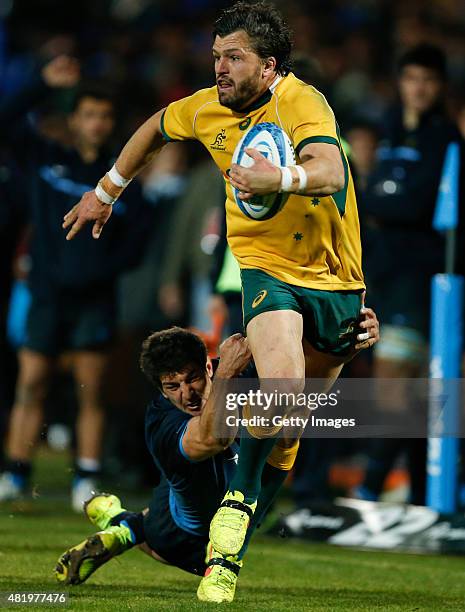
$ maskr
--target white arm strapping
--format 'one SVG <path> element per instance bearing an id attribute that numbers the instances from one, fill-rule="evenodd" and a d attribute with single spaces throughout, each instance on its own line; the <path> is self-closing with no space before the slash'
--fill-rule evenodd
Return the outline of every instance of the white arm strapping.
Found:
<path id="1" fill-rule="evenodd" d="M 127 179 L 122 176 L 118 171 L 114 164 L 108 173 L 107 173 L 109 178 L 115 186 L 125 189 L 132 180 L 133 179 Z"/>

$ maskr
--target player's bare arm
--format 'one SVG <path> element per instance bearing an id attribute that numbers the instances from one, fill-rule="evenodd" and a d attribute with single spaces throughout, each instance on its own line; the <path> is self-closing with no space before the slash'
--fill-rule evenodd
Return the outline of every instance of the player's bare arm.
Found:
<path id="1" fill-rule="evenodd" d="M 133 135 L 124 147 L 115 163 L 114 168 L 101 179 L 96 189 L 85 193 L 80 200 L 64 217 L 63 228 L 70 229 L 65 239 L 70 240 L 89 222 L 94 222 L 92 234 L 95 239 L 99 238 L 104 225 L 112 214 L 112 205 L 122 193 L 127 185 L 152 159 L 157 152 L 163 147 L 164 143 L 161 128 L 161 119 L 164 109 L 162 109 L 149 118 Z"/>
<path id="2" fill-rule="evenodd" d="M 306 176 L 306 185 L 304 189 L 300 189 L 300 177 L 294 167 L 290 167 L 295 186 L 295 191 L 302 195 L 331 195 L 341 190 L 344 185 L 344 169 L 339 148 L 335 145 L 324 143 L 312 143 L 304 146 L 300 154 L 301 164 Z M 280 191 L 282 182 L 282 170 L 269 161 L 258 151 L 254 149 L 246 149 L 246 153 L 256 161 L 252 167 L 245 168 L 233 163 L 230 173 L 231 184 L 240 191 L 239 197 L 245 201 L 254 195 L 263 195 Z"/>
<path id="3" fill-rule="evenodd" d="M 234 439 L 219 439 L 214 434 L 215 417 L 217 408 L 225 405 L 223 394 L 224 390 L 224 381 L 235 377 L 243 371 L 250 361 L 251 357 L 251 351 L 247 339 L 240 334 L 234 334 L 223 342 L 219 350 L 220 362 L 213 381 L 212 390 L 201 415 L 191 418 L 189 422 L 182 442 L 184 451 L 191 459 L 199 461 L 215 455 L 224 450 L 232 443 Z"/>

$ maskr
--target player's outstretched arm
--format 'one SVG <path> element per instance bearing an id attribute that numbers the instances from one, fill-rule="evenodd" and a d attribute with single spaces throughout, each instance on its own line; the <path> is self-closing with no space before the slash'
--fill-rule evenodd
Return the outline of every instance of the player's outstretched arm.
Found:
<path id="1" fill-rule="evenodd" d="M 186 455 L 194 461 L 199 461 L 215 455 L 224 450 L 232 443 L 234 438 L 220 438 L 215 435 L 215 418 L 224 416 L 226 385 L 225 381 L 239 375 L 249 363 L 252 355 L 247 339 L 238 333 L 226 339 L 219 348 L 220 362 L 214 378 L 211 392 L 201 415 L 190 419 L 182 441 L 183 449 Z"/>
<path id="2" fill-rule="evenodd" d="M 130 182 L 151 160 L 156 153 L 163 147 L 164 143 L 161 128 L 161 119 L 164 109 L 162 109 L 145 122 L 133 135 L 124 147 L 113 167 L 99 182 L 94 191 L 84 193 L 80 201 L 64 216 L 63 229 L 69 229 L 66 239 L 70 240 L 89 222 L 93 222 L 92 234 L 95 239 L 99 238 L 104 225 L 111 215 L 113 205 Z"/>

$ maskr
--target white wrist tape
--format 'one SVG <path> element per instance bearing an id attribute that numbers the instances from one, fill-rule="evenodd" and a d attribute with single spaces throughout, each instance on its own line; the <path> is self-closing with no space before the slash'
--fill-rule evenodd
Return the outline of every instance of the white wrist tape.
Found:
<path id="1" fill-rule="evenodd" d="M 281 167 L 281 183 L 280 192 L 288 192 L 292 191 L 293 179 L 291 171 L 289 167 Z"/>
<path id="2" fill-rule="evenodd" d="M 281 183 L 280 192 L 285 192 L 302 193 L 306 189 L 307 183 L 307 175 L 305 170 L 302 166 L 298 165 L 292 165 L 294 166 L 282 167 L 280 168 L 282 174 L 281 179 Z M 296 191 L 296 181 L 295 181 L 292 173 L 291 168 L 296 170 L 299 180 L 299 185 Z"/>
<path id="3" fill-rule="evenodd" d="M 117 198 L 114 198 L 109 194 L 105 191 L 99 182 L 96 187 L 95 190 L 96 197 L 103 203 L 109 205 L 113 205 Z"/>
<path id="4" fill-rule="evenodd" d="M 305 191 L 307 184 L 307 175 L 306 171 L 304 167 L 300 165 L 296 165 L 295 168 L 296 169 L 299 176 L 299 186 L 298 193 L 302 193 Z"/>
<path id="5" fill-rule="evenodd" d="M 133 180 L 131 179 L 127 179 L 122 176 L 117 170 L 115 165 L 113 165 L 113 166 L 108 173 L 107 172 L 109 178 L 115 186 L 122 188 L 126 188 L 128 184 Z"/>

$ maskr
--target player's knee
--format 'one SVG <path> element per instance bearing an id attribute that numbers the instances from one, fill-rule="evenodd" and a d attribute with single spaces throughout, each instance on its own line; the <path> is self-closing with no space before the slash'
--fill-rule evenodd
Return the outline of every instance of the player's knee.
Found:
<path id="1" fill-rule="evenodd" d="M 78 400 L 81 407 L 89 406 L 89 409 L 98 409 L 92 407 L 100 407 L 103 403 L 103 385 L 101 381 L 90 380 L 92 381 L 82 381 L 77 383 L 77 390 Z"/>
<path id="2" fill-rule="evenodd" d="M 15 403 L 26 407 L 35 405 L 44 401 L 47 393 L 47 383 L 45 379 L 30 379 L 28 380 L 20 380 L 17 385 L 15 396 Z"/>
<path id="3" fill-rule="evenodd" d="M 79 415 L 94 415 L 99 417 L 104 414 L 104 408 L 103 403 L 100 398 L 85 398 L 80 400 L 79 405 Z"/>
<path id="4" fill-rule="evenodd" d="M 303 392 L 305 387 L 305 377 L 285 377 L 277 379 L 264 381 L 264 384 L 261 384 L 260 388 L 265 392 L 273 392 L 275 397 L 275 403 L 278 403 L 281 398 L 285 403 L 292 404 L 290 400 L 298 395 L 298 394 Z"/>
<path id="5" fill-rule="evenodd" d="M 257 439 L 267 439 L 275 437 L 278 435 L 282 428 L 282 425 L 257 425 L 257 426 L 249 424 L 247 425 L 247 429 L 251 436 Z"/>

